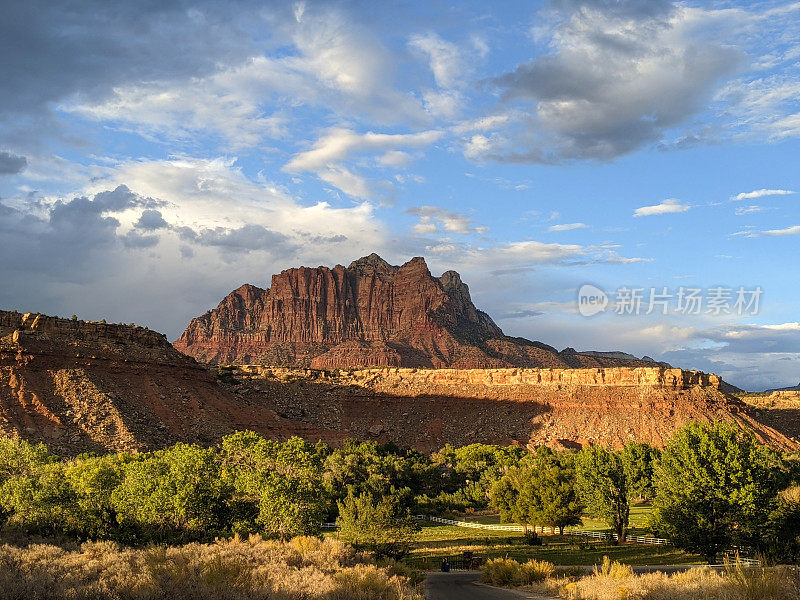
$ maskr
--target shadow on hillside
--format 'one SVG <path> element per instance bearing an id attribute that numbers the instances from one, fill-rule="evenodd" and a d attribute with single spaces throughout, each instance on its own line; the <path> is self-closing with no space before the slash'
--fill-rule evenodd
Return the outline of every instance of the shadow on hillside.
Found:
<path id="1" fill-rule="evenodd" d="M 505 445 L 515 443 L 526 445 L 532 434 L 543 427 L 542 417 L 552 411 L 547 404 L 529 400 L 523 401 L 469 397 L 464 395 L 440 395 L 422 394 L 413 396 L 378 392 L 356 385 L 338 385 L 322 381 L 305 380 L 283 381 L 259 379 L 244 381 L 250 401 L 258 403 L 290 421 L 309 424 L 321 429 L 345 432 L 347 437 L 384 443 L 393 442 L 400 446 L 410 446 L 423 450 L 435 450 L 448 443 L 458 446 L 479 442 Z M 566 446 L 574 444 L 565 440 L 562 444 Z"/>

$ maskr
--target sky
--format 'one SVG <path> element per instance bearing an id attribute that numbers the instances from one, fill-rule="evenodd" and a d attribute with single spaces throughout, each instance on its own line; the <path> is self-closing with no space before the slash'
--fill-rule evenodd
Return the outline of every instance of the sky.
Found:
<path id="1" fill-rule="evenodd" d="M 0 302 L 0 308 L 148 325 L 175 340 L 191 318 L 215 306 L 223 296 L 246 281 L 267 288 L 272 274 L 294 266 L 336 265 L 376 252 L 395 265 L 424 255 L 434 276 L 453 268 L 461 273 L 477 306 L 491 314 L 506 333 L 580 350 L 623 351 L 721 375 L 749 391 L 794 385 L 800 380 L 798 251 L 800 247 L 800 2 L 669 2 L 658 0 L 553 0 L 545 2 L 335 2 L 27 1 L 0 0 Z"/>

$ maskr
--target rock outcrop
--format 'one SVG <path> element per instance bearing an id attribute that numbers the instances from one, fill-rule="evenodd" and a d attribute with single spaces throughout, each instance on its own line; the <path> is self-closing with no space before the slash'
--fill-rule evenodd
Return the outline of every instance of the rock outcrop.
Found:
<path id="1" fill-rule="evenodd" d="M 459 446 L 476 442 L 533 447 L 578 448 L 592 443 L 618 448 L 630 441 L 644 441 L 662 447 L 676 429 L 691 421 L 725 420 L 753 432 L 759 441 L 781 450 L 799 450 L 800 443 L 760 421 L 747 405 L 725 392 L 726 384 L 716 375 L 663 367 L 568 369 L 427 369 L 381 368 L 330 371 L 272 368 L 259 365 L 245 365 L 229 368 L 233 378 L 240 382 L 241 393 L 261 401 L 286 418 L 324 429 L 340 431 L 347 437 L 376 440 L 431 451 L 447 443 Z"/>
<path id="2" fill-rule="evenodd" d="M 249 428 L 276 440 L 295 435 L 336 445 L 348 438 L 370 439 L 430 451 L 449 443 L 459 446 L 475 442 L 573 447 L 594 443 L 615 447 L 634 439 L 661 445 L 677 427 L 691 420 L 726 419 L 751 430 L 764 442 L 778 448 L 798 448 L 798 444 L 754 418 L 753 411 L 726 392 L 727 385 L 714 375 L 661 367 L 436 369 L 390 368 L 319 370 L 246 365 L 231 367 L 203 365 L 175 350 L 163 335 L 141 327 L 63 319 L 42 315 L 0 311 L 0 435 L 43 441 L 59 454 L 72 455 L 86 451 L 150 450 L 180 441 L 211 444 L 232 431 Z M 341 342 L 340 351 L 352 348 L 355 357 L 363 357 L 365 351 L 383 351 L 378 344 Z M 462 314 L 470 314 L 469 305 L 464 301 Z"/>
<path id="3" fill-rule="evenodd" d="M 174 345 L 181 351 L 201 361 L 223 364 L 252 363 L 332 369 L 357 366 L 386 366 L 428 368 L 572 367 L 641 366 L 655 363 L 616 353 L 583 354 L 570 349 L 560 352 L 547 344 L 506 336 L 488 315 L 473 306 L 468 287 L 455 271 L 448 271 L 438 278 L 432 276 L 423 258 L 417 257 L 399 267 L 391 266 L 375 253 L 345 266 L 288 269 L 272 277 L 271 288 L 263 289 L 247 284 L 233 291 L 214 309 L 194 319 Z"/>
<path id="4" fill-rule="evenodd" d="M 155 449 L 179 441 L 211 443 L 225 434 L 240 429 L 252 429 L 274 438 L 284 438 L 294 434 L 325 438 L 332 434 L 316 431 L 312 426 L 287 422 L 266 407 L 249 405 L 219 382 L 215 373 L 174 349 L 164 335 L 142 327 L 64 319 L 38 314 L 0 311 L 0 435 L 45 442 L 57 453 L 74 454 L 84 451 L 110 451 Z"/>

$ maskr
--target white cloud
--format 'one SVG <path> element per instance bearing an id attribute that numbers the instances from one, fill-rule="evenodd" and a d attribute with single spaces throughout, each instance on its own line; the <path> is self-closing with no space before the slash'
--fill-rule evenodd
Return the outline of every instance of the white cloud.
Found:
<path id="1" fill-rule="evenodd" d="M 409 44 L 412 48 L 424 53 L 427 57 L 437 85 L 442 88 L 451 88 L 464 85 L 463 75 L 466 69 L 466 65 L 461 50 L 454 44 L 444 40 L 435 33 L 428 33 L 424 34 L 417 34 L 411 37 Z"/>
<path id="2" fill-rule="evenodd" d="M 637 208 L 634 212 L 634 216 L 637 217 L 661 215 L 687 212 L 691 208 L 690 205 L 682 204 L 676 199 L 667 199 L 657 205 L 647 206 Z"/>
<path id="3" fill-rule="evenodd" d="M 779 237 L 784 236 L 789 236 L 800 235 L 800 225 L 796 225 L 782 229 L 777 229 L 764 231 L 760 233 L 760 235 L 767 236 Z"/>
<path id="4" fill-rule="evenodd" d="M 410 154 L 404 151 L 396 150 L 390 150 L 377 158 L 378 163 L 384 166 L 398 168 L 402 168 L 410 166 L 414 162 L 414 157 Z"/>
<path id="5" fill-rule="evenodd" d="M 369 31 L 338 10 L 307 6 L 303 11 L 295 11 L 293 18 L 283 20 L 274 15 L 268 20 L 275 39 L 267 48 L 252 47 L 250 56 L 237 62 L 225 63 L 204 75 L 185 78 L 154 79 L 118 85 L 110 96 L 102 100 L 76 95 L 61 104 L 61 109 L 93 120 L 121 124 L 144 136 L 161 136 L 174 142 L 176 137 L 188 141 L 203 133 L 220 135 L 232 149 L 255 147 L 267 140 L 286 136 L 293 107 L 308 103 L 334 113 L 377 119 L 382 123 L 424 122 L 430 119 L 419 99 L 395 87 L 394 69 L 397 58 Z M 280 108 L 265 110 L 264 106 L 270 104 Z"/>
<path id="6" fill-rule="evenodd" d="M 340 190 L 351 197 L 366 200 L 372 198 L 375 194 L 373 188 L 367 180 L 367 179 L 357 174 L 342 166 L 332 166 L 317 171 L 317 176 L 323 181 Z"/>
<path id="7" fill-rule="evenodd" d="M 267 182 L 255 182 L 247 178 L 231 158 L 201 159 L 186 157 L 174 157 L 167 160 L 152 160 L 126 161 L 106 170 L 105 176 L 94 181 L 86 190 L 91 193 L 123 183 L 142 196 L 164 200 L 168 204 L 159 209 L 164 219 L 175 227 L 185 226 L 194 229 L 238 228 L 249 225 L 258 225 L 283 234 L 299 243 L 308 238 L 332 239 L 344 233 L 357 245 L 380 247 L 385 233 L 383 227 L 374 218 L 372 204 L 362 203 L 346 208 L 336 208 L 326 202 L 304 205 L 276 186 Z M 118 217 L 124 226 L 140 216 L 137 214 L 123 214 Z"/>
<path id="8" fill-rule="evenodd" d="M 365 199 L 373 198 L 375 191 L 363 176 L 346 167 L 342 166 L 342 162 L 356 155 L 368 153 L 383 153 L 376 160 L 377 164 L 385 166 L 408 166 L 413 156 L 399 149 L 420 149 L 433 144 L 443 136 L 443 132 L 434 130 L 410 134 L 387 134 L 368 132 L 362 135 L 345 128 L 335 128 L 330 130 L 314 144 L 311 149 L 297 154 L 283 167 L 284 172 L 297 173 L 307 171 L 315 173 L 321 179 L 353 197 Z"/>
<path id="9" fill-rule="evenodd" d="M 569 231 L 580 229 L 586 229 L 590 227 L 583 223 L 577 222 L 579 223 L 556 224 L 549 227 L 548 231 L 554 232 L 558 232 Z"/>
<path id="10" fill-rule="evenodd" d="M 346 159 L 357 153 L 370 152 L 385 152 L 403 148 L 424 148 L 436 142 L 443 136 L 443 132 L 434 130 L 410 134 L 389 134 L 369 132 L 363 134 L 359 134 L 349 129 L 335 128 L 330 130 L 313 145 L 312 149 L 297 154 L 285 165 L 284 170 L 289 172 L 316 171 Z"/>
<path id="11" fill-rule="evenodd" d="M 762 212 L 767 209 L 763 206 L 753 205 L 743 207 L 738 207 L 735 211 L 736 216 L 742 216 Z"/>
<path id="12" fill-rule="evenodd" d="M 420 206 L 408 208 L 407 212 L 419 218 L 419 222 L 413 226 L 413 232 L 420 234 L 428 234 L 437 232 L 441 229 L 445 232 L 466 235 L 478 230 L 478 228 L 473 228 L 473 220 L 469 216 L 435 206 Z"/>
<path id="13" fill-rule="evenodd" d="M 465 100 L 461 92 L 454 90 L 446 90 L 442 91 L 426 90 L 423 94 L 423 101 L 425 109 L 430 115 L 438 119 L 451 120 L 458 116 L 464 110 Z"/>
<path id="14" fill-rule="evenodd" d="M 790 190 L 778 189 L 760 189 L 749 192 L 743 192 L 738 194 L 731 199 L 738 201 L 748 199 L 752 199 L 771 196 L 782 195 L 788 195 L 796 193 Z"/>

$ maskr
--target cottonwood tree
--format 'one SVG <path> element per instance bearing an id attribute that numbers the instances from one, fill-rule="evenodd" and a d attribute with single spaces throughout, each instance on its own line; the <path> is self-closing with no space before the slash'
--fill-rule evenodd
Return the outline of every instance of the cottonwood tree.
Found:
<path id="1" fill-rule="evenodd" d="M 654 471 L 661 452 L 650 444 L 637 442 L 630 442 L 623 449 L 621 454 L 627 480 L 629 497 L 642 500 L 652 500 L 655 494 L 654 477 Z"/>
<path id="2" fill-rule="evenodd" d="M 232 489 L 231 505 L 234 513 L 234 529 L 238 531 L 261 531 L 282 538 L 317 533 L 328 509 L 328 498 L 322 480 L 322 458 L 313 445 L 298 437 L 293 437 L 284 443 L 268 440 L 251 431 L 233 433 L 223 439 L 220 448 L 220 458 L 223 482 Z"/>
<path id="3" fill-rule="evenodd" d="M 522 484 L 519 496 L 520 511 L 526 516 L 529 522 L 542 524 L 558 530 L 561 535 L 567 526 L 580 524 L 583 507 L 578 497 L 576 489 L 576 479 L 574 470 L 564 467 L 558 462 L 551 462 L 547 464 L 540 464 L 527 471 L 528 477 Z"/>
<path id="4" fill-rule="evenodd" d="M 339 516 L 337 520 L 340 539 L 358 549 L 370 550 L 378 557 L 390 557 L 398 559 L 408 553 L 412 541 L 419 528 L 407 508 L 402 506 L 391 496 L 377 496 L 367 493 L 363 493 L 357 496 L 351 492 L 343 501 L 338 502 Z"/>
<path id="5" fill-rule="evenodd" d="M 137 526 L 157 537 L 183 532 L 192 537 L 202 537 L 224 526 L 220 518 L 224 504 L 224 487 L 220 475 L 220 466 L 214 450 L 190 444 L 179 443 L 169 448 L 146 454 L 126 464 L 121 482 L 111 493 L 111 502 L 121 525 Z"/>
<path id="6" fill-rule="evenodd" d="M 775 453 L 757 442 L 752 434 L 725 422 L 691 423 L 676 432 L 666 445 L 656 472 L 657 489 L 654 502 L 653 529 L 670 539 L 677 547 L 703 555 L 710 563 L 715 563 L 719 554 L 735 544 L 756 547 L 778 502 L 777 494 L 783 482 L 784 476 Z"/>
<path id="7" fill-rule="evenodd" d="M 576 458 L 576 467 L 579 496 L 590 516 L 604 520 L 622 543 L 626 540 L 630 512 L 628 483 L 622 458 L 619 452 L 611 452 L 599 446 L 593 446 L 580 452 Z"/>

